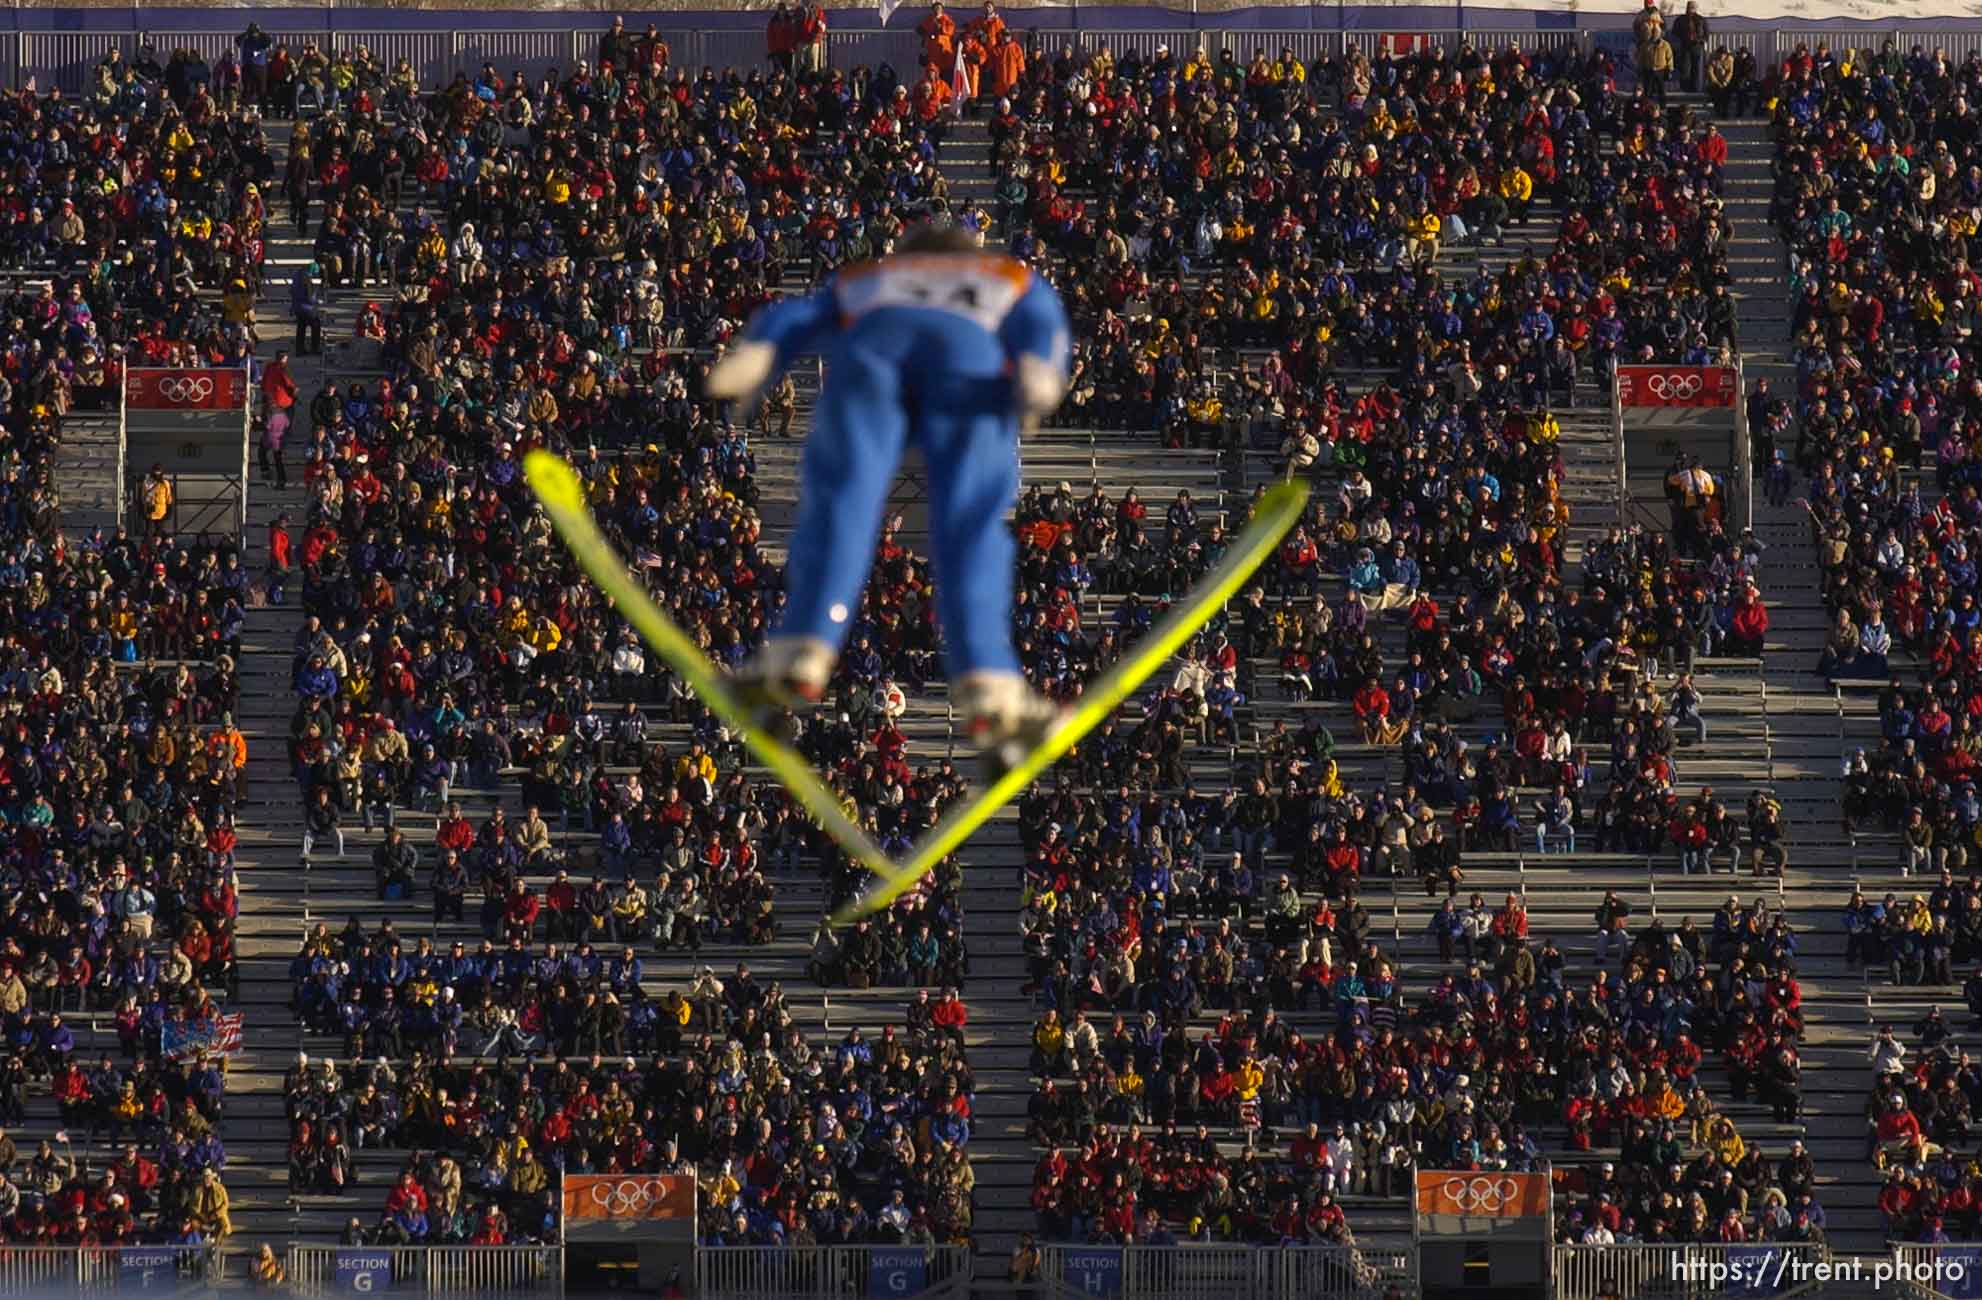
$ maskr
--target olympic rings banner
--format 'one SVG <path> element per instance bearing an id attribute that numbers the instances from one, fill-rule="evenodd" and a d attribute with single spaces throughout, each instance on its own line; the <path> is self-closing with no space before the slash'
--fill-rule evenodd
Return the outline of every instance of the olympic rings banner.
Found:
<path id="1" fill-rule="evenodd" d="M 1421 1170 L 1417 1173 L 1416 1204 L 1418 1215 L 1492 1220 L 1546 1218 L 1550 1210 L 1552 1193 L 1547 1173 L 1523 1173 Z"/>
<path id="2" fill-rule="evenodd" d="M 1732 367 L 1704 366 L 1622 365 L 1617 367 L 1617 389 L 1620 406 L 1630 408 L 1732 408 L 1737 400 L 1736 372 Z"/>
<path id="3" fill-rule="evenodd" d="M 644 1231 L 667 1235 L 677 1230 L 692 1236 L 695 1217 L 696 1186 L 693 1177 L 661 1175 L 566 1175 L 562 1183 L 562 1205 L 567 1234 L 584 1236 L 586 1228 L 611 1232 Z"/>
<path id="4" fill-rule="evenodd" d="M 129 408 L 153 411 L 240 411 L 247 403 L 247 372 L 243 369 L 192 369 L 134 368 L 127 372 L 126 401 Z"/>

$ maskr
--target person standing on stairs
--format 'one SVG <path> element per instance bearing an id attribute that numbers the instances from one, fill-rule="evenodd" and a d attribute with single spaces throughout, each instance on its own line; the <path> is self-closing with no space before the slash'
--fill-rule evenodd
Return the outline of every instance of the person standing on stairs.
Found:
<path id="1" fill-rule="evenodd" d="M 1697 4 L 1690 0 L 1684 12 L 1674 25 L 1674 36 L 1677 46 L 1678 74 L 1681 88 L 1689 94 L 1699 92 L 1704 55 L 1709 36 L 1709 25 L 1707 19 L 1699 13 Z"/>
<path id="2" fill-rule="evenodd" d="M 1728 118 L 1733 97 L 1736 62 L 1734 54 L 1724 45 L 1716 48 L 1714 53 L 1707 62 L 1705 70 L 1706 91 L 1711 104 L 1714 117 L 1720 119 Z"/>
<path id="3" fill-rule="evenodd" d="M 291 285 L 291 304 L 295 320 L 295 337 L 294 350 L 299 355 L 321 354 L 323 347 L 322 312 L 323 306 L 320 288 L 317 281 L 319 269 L 315 263 L 311 263 L 297 271 Z"/>
<path id="4" fill-rule="evenodd" d="M 947 73 L 952 66 L 958 25 L 947 13 L 943 4 L 939 2 L 931 6 L 931 11 L 917 26 L 916 30 L 923 42 L 923 64 L 936 67 L 941 73 Z"/>
<path id="5" fill-rule="evenodd" d="M 259 446 L 259 465 L 264 484 L 272 480 L 277 491 L 286 490 L 287 478 L 284 446 L 299 392 L 289 368 L 289 352 L 279 351 L 274 361 L 264 370 L 261 385 L 265 403 L 265 423 Z"/>
<path id="6" fill-rule="evenodd" d="M 1746 421 L 1750 433 L 1753 462 L 1758 465 L 1768 465 L 1773 458 L 1774 434 L 1772 422 L 1776 401 L 1770 391 L 1768 377 L 1760 377 L 1756 381 L 1753 389 L 1746 399 Z"/>
<path id="7" fill-rule="evenodd" d="M 985 64 L 983 88 L 989 97 L 1000 100 L 1009 95 L 1024 73 L 1026 60 L 1023 46 L 1015 40 L 1009 30 L 1000 24 Z M 1159 47 L 1159 56 L 1167 53 L 1167 47 Z"/>
<path id="8" fill-rule="evenodd" d="M 140 490 L 147 539 L 162 539 L 170 534 L 175 492 L 173 483 L 165 473 L 161 464 L 154 464 L 142 482 Z"/>
<path id="9" fill-rule="evenodd" d="M 1665 32 L 1663 16 L 1657 6 L 1657 0 L 1645 0 L 1644 7 L 1633 23 L 1636 67 L 1647 92 L 1663 108 L 1666 102 L 1666 84 L 1674 65 L 1674 52 Z"/>
<path id="10" fill-rule="evenodd" d="M 1706 304 L 1705 333 L 1707 345 L 1717 348 L 1724 346 L 1730 350 L 1739 348 L 1736 301 L 1725 282 L 1717 282 L 1713 287 Z M 1711 135 L 1710 140 L 1719 140 L 1718 135 Z M 1724 140 L 1721 145 L 1724 154 Z"/>
<path id="11" fill-rule="evenodd" d="M 1649 55 L 1653 42 L 1664 37 L 1664 15 L 1658 7 L 1657 0 L 1643 0 L 1643 6 L 1633 21 L 1634 64 L 1639 73 L 1641 81 L 1649 81 L 1648 70 Z"/>

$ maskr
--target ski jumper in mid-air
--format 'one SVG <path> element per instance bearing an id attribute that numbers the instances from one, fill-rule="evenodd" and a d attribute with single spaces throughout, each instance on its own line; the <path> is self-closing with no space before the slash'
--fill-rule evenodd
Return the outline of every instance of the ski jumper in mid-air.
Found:
<path id="1" fill-rule="evenodd" d="M 936 602 L 954 700 L 974 742 L 1005 766 L 1049 733 L 1060 713 L 1023 678 L 1012 635 L 1015 544 L 1006 522 L 1019 491 L 1018 433 L 1058 406 L 1067 388 L 1070 342 L 1066 313 L 1053 287 L 1018 260 L 981 251 L 967 232 L 925 225 L 910 232 L 890 257 L 844 269 L 810 295 L 782 299 L 762 310 L 709 372 L 707 393 L 752 411 L 760 392 L 801 352 L 822 352 L 827 367 L 803 457 L 799 508 L 786 567 L 786 605 L 761 652 L 739 672 L 739 694 L 787 707 L 822 701 L 861 600 L 893 481 L 907 445 L 919 447 L 927 463 Z"/>

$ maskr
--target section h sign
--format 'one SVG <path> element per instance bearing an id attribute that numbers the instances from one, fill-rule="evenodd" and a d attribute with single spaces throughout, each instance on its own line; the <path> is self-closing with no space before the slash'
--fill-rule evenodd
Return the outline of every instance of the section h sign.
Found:
<path id="1" fill-rule="evenodd" d="M 1731 408 L 1736 404 L 1738 387 L 1735 368 L 1718 366 L 1623 365 L 1616 367 L 1618 402 L 1624 408 Z"/>
<path id="2" fill-rule="evenodd" d="M 1552 1195 L 1550 1179 L 1547 1173 L 1514 1173 L 1494 1171 L 1450 1171 L 1420 1170 L 1416 1177 L 1415 1209 L 1421 1234 L 1451 1237 L 1509 1236 L 1516 1237 L 1548 1236 Z"/>
<path id="3" fill-rule="evenodd" d="M 134 368 L 127 372 L 126 401 L 129 408 L 151 411 L 214 411 L 243 409 L 247 402 L 247 372 L 243 369 L 202 369 Z"/>
<path id="4" fill-rule="evenodd" d="M 563 1180 L 562 1203 L 567 1236 L 634 1235 L 658 1239 L 692 1239 L 695 1221 L 696 1187 L 692 1176 L 634 1175 L 566 1175 Z"/>
<path id="5" fill-rule="evenodd" d="M 1080 1295 L 1103 1297 L 1117 1297 L 1122 1291 L 1123 1253 L 1122 1247 L 1065 1247 L 1062 1252 L 1062 1283 L 1068 1289 Z"/>

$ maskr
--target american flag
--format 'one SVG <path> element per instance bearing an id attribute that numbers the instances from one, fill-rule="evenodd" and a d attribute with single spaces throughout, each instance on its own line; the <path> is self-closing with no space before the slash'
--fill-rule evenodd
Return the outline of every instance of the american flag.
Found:
<path id="1" fill-rule="evenodd" d="M 242 1050 L 243 1030 L 243 1012 L 219 1016 L 203 1022 L 167 1022 L 162 1031 L 162 1053 L 169 1059 L 179 1060 L 198 1055 L 231 1055 Z"/>

